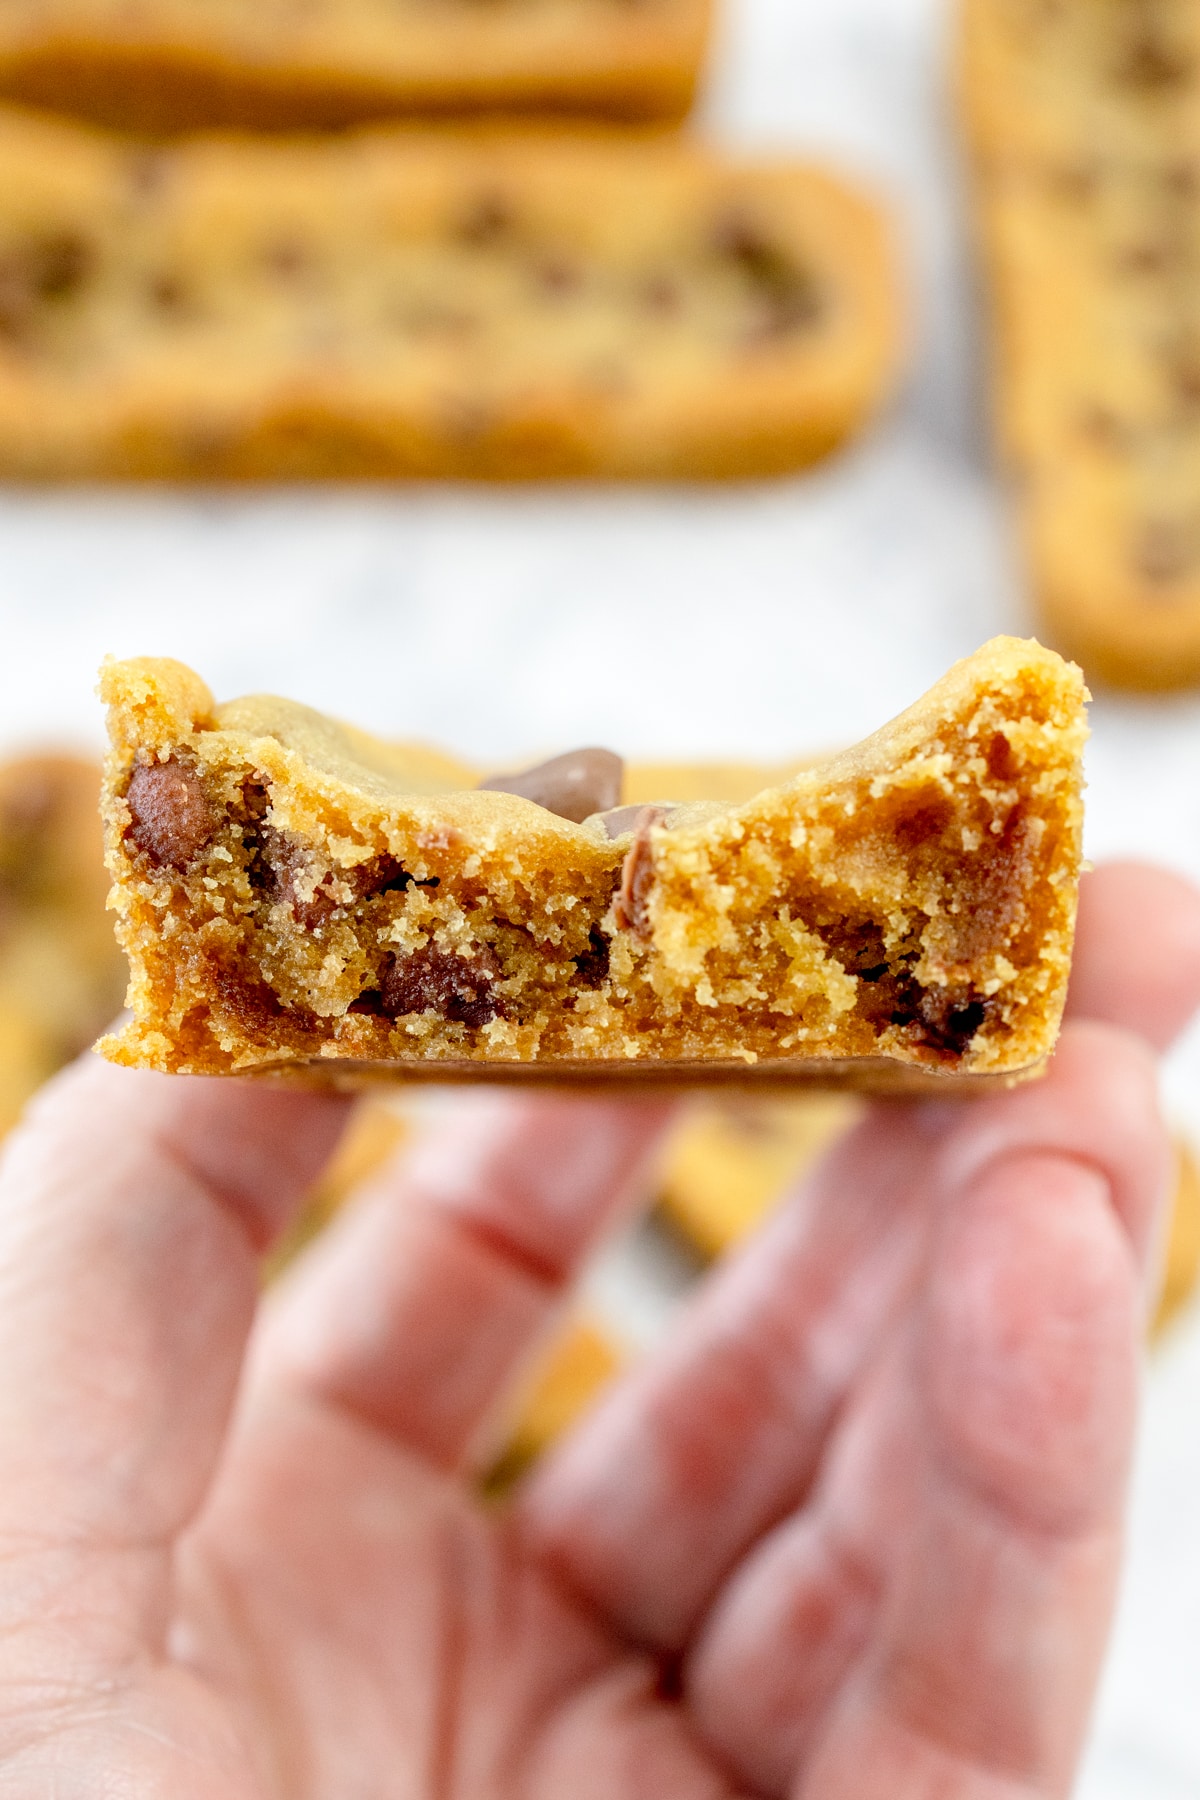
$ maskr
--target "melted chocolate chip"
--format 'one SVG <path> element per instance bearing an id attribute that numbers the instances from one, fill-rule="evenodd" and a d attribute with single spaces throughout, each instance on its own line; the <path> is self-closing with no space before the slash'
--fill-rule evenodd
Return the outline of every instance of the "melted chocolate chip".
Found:
<path id="1" fill-rule="evenodd" d="M 1037 878 L 1042 834 L 1036 820 L 1019 804 L 1013 808 L 1000 835 L 988 835 L 976 855 L 964 869 L 961 879 L 962 911 L 953 922 L 953 934 L 943 959 L 951 964 L 974 964 L 1003 950 L 1026 922 L 1029 897 Z"/>
<path id="2" fill-rule="evenodd" d="M 434 889 L 440 886 L 440 877 L 417 878 L 390 854 L 384 854 L 368 864 L 360 866 L 350 877 L 360 895 L 365 898 L 392 892 L 405 892 L 411 886 Z"/>
<path id="3" fill-rule="evenodd" d="M 610 942 L 597 927 L 593 926 L 589 932 L 589 949 L 575 959 L 575 966 L 583 985 L 593 989 L 601 986 L 608 979 L 610 959 Z"/>
<path id="4" fill-rule="evenodd" d="M 477 945 L 471 958 L 427 944 L 416 951 L 389 953 L 379 978 L 379 1011 L 391 1018 L 433 1010 L 446 1019 L 479 1028 L 497 1016 L 500 1009 L 493 989 L 502 972 L 495 955 L 486 945 Z"/>
<path id="5" fill-rule="evenodd" d="M 522 771 L 488 777 L 478 784 L 481 789 L 508 793 L 528 799 L 558 816 L 579 823 L 594 813 L 605 812 L 619 801 L 624 769 L 623 760 L 611 751 L 597 747 L 586 747 L 561 755 Z"/>
<path id="6" fill-rule="evenodd" d="M 167 864 L 184 870 L 211 838 L 218 822 L 197 774 L 174 757 L 166 762 L 135 767 L 125 796 L 132 818 L 129 836 L 156 864 Z"/>
<path id="7" fill-rule="evenodd" d="M 274 1025 L 285 1011 L 278 997 L 257 971 L 232 966 L 214 956 L 208 962 L 209 981 L 220 1008 L 248 1036 L 260 1037 L 272 1035 Z"/>
<path id="8" fill-rule="evenodd" d="M 1012 781 L 1018 770 L 1018 760 L 1009 737 L 1003 732 L 997 730 L 991 737 L 986 756 L 988 774 L 994 780 L 1008 782 Z"/>
<path id="9" fill-rule="evenodd" d="M 922 988 L 916 1001 L 915 1016 L 909 1022 L 915 1035 L 927 1046 L 960 1057 L 986 1021 L 990 1008 L 989 1000 L 978 998 L 972 989 Z"/>
<path id="10" fill-rule="evenodd" d="M 619 889 L 614 902 L 614 916 L 619 927 L 630 931 L 637 936 L 648 937 L 650 929 L 649 899 L 654 879 L 653 853 L 649 834 L 666 816 L 668 809 L 660 805 L 646 805 L 640 808 L 634 828 L 634 840 L 624 859 Z"/>
<path id="11" fill-rule="evenodd" d="M 602 819 L 608 838 L 612 840 L 637 829 L 638 824 L 647 808 L 646 804 L 641 802 L 603 810 Z M 669 809 L 664 806 L 656 809 L 663 817 Z"/>

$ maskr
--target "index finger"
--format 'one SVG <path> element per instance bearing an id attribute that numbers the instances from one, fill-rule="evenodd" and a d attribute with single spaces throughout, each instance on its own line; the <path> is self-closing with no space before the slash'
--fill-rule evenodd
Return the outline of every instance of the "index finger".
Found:
<path id="1" fill-rule="evenodd" d="M 1200 994 L 1200 894 L 1190 881 L 1164 868 L 1129 860 L 1106 863 L 1085 876 L 1081 884 L 1076 942 L 1067 1006 L 1068 1016 L 1119 1025 L 1163 1052 L 1187 1024 Z"/>

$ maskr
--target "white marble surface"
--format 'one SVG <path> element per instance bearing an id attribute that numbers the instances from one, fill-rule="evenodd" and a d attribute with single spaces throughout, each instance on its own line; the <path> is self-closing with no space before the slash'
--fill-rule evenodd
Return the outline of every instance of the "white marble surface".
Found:
<path id="1" fill-rule="evenodd" d="M 391 733 L 439 738 L 497 764 L 576 740 L 609 741 L 633 754 L 774 756 L 846 740 L 872 728 L 994 631 L 1029 627 L 987 468 L 973 317 L 945 83 L 946 25 L 938 0 L 731 0 L 705 115 L 712 130 L 745 143 L 801 145 L 833 157 L 889 194 L 905 231 L 914 332 L 913 372 L 897 405 L 867 443 L 808 478 L 730 491 L 285 493 L 252 496 L 0 494 L 0 599 L 9 653 L 0 668 L 0 744 L 100 739 L 92 682 L 101 653 L 171 653 L 196 664 L 221 695 L 270 686 Z M 1200 1794 L 1200 1318 L 1194 1316 L 1152 1368 L 1125 1601 L 1082 1793 L 1086 1800 L 1177 1800 Z M 1089 823 L 1090 854 L 1142 853 L 1200 874 L 1200 699 L 1134 701 L 1103 697 L 1095 704 Z M 1194 1034 L 1170 1068 L 1172 1106 L 1200 1134 L 1200 1034 Z"/>

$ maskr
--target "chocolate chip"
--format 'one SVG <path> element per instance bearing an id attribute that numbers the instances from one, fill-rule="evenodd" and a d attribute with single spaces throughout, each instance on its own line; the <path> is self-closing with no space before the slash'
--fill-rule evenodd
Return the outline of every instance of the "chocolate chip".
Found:
<path id="1" fill-rule="evenodd" d="M 457 234 L 463 242 L 476 247 L 483 247 L 493 244 L 509 232 L 514 222 L 514 212 L 511 202 L 500 192 L 488 192 L 479 195 L 471 203 L 460 221 Z"/>
<path id="2" fill-rule="evenodd" d="M 1046 171 L 1052 191 L 1070 205 L 1079 205 L 1091 200 L 1098 191 L 1101 180 L 1101 168 L 1094 159 L 1080 159 L 1051 167 Z"/>
<path id="3" fill-rule="evenodd" d="M 47 300 L 65 299 L 75 295 L 89 277 L 94 265 L 94 253 L 90 244 L 79 233 L 67 231 L 48 235 L 29 247 L 33 284 L 40 299 Z"/>
<path id="4" fill-rule="evenodd" d="M 642 815 L 647 810 L 646 803 L 635 803 L 627 805 L 603 810 L 602 817 L 607 836 L 613 840 L 636 829 Z M 656 810 L 664 816 L 668 809 L 661 807 Z"/>
<path id="5" fill-rule="evenodd" d="M 665 273 L 648 277 L 636 290 L 635 299 L 640 308 L 648 313 L 659 316 L 672 316 L 678 314 L 683 304 L 683 291 L 679 282 Z"/>
<path id="6" fill-rule="evenodd" d="M 217 821 L 197 774 L 174 757 L 168 761 L 135 767 L 125 796 L 132 818 L 129 836 L 157 864 L 169 864 L 182 871 L 212 838 Z"/>
<path id="7" fill-rule="evenodd" d="M 266 246 L 262 253 L 262 265 L 273 275 L 285 281 L 294 280 L 310 272 L 314 266 L 310 249 L 300 241 L 291 238 L 278 240 Z"/>
<path id="8" fill-rule="evenodd" d="M 1166 238 L 1143 239 L 1142 241 L 1124 246 L 1117 254 L 1114 265 L 1122 272 L 1152 276 L 1164 273 L 1178 259 L 1179 245 L 1175 240 Z"/>
<path id="9" fill-rule="evenodd" d="M 278 997 L 257 971 L 234 966 L 217 957 L 209 957 L 208 962 L 209 981 L 221 1010 L 236 1022 L 244 1034 L 253 1037 L 272 1037 L 275 1023 L 285 1011 Z"/>
<path id="10" fill-rule="evenodd" d="M 1080 435 L 1095 447 L 1110 451 L 1117 451 L 1124 447 L 1127 436 L 1126 425 L 1112 409 L 1100 403 L 1089 402 L 1080 407 L 1076 416 L 1076 427 Z"/>
<path id="11" fill-rule="evenodd" d="M 948 937 L 941 957 L 951 965 L 972 965 L 1005 949 L 1026 922 L 1029 897 L 1037 881 L 1043 835 L 1023 805 L 1014 806 L 1000 835 L 988 833 L 978 851 L 964 866 L 958 882 L 961 910 L 957 917 L 945 919 Z"/>
<path id="12" fill-rule="evenodd" d="M 391 1018 L 433 1010 L 446 1019 L 478 1028 L 496 1017 L 500 1009 L 493 989 L 501 974 L 499 963 L 488 945 L 476 945 L 471 958 L 428 944 L 414 951 L 389 953 L 382 969 L 378 986 L 381 1013 Z"/>
<path id="13" fill-rule="evenodd" d="M 1116 69 L 1117 78 L 1129 85 L 1153 90 L 1179 86 L 1188 79 L 1192 66 L 1190 58 L 1167 42 L 1160 27 L 1152 18 L 1144 16 L 1138 23 Z"/>
<path id="14" fill-rule="evenodd" d="M 1200 404 L 1200 360 L 1192 353 L 1179 358 L 1171 369 L 1169 378 L 1176 397 L 1187 411 L 1194 411 Z"/>
<path id="15" fill-rule="evenodd" d="M 187 295 L 184 284 L 178 276 L 166 271 L 152 277 L 147 285 L 147 293 L 154 307 L 163 313 L 178 314 L 186 309 Z"/>
<path id="16" fill-rule="evenodd" d="M 1181 522 L 1168 520 L 1151 520 L 1143 524 L 1134 546 L 1133 559 L 1136 571 L 1148 581 L 1155 584 L 1172 582 L 1187 573 L 1194 561 L 1194 547 L 1192 535 Z"/>
<path id="17" fill-rule="evenodd" d="M 94 255 L 88 243 L 76 232 L 58 232 L 26 240 L 0 252 L 0 333 L 16 341 L 27 335 L 35 320 L 40 306 L 69 300 L 78 292 L 93 268 Z"/>
<path id="18" fill-rule="evenodd" d="M 577 292 L 583 286 L 583 274 L 578 264 L 563 255 L 544 257 L 533 269 L 534 282 L 542 293 L 552 299 L 564 299 Z"/>
<path id="19" fill-rule="evenodd" d="M 649 834 L 667 815 L 668 807 L 652 804 L 640 807 L 634 826 L 634 840 L 623 861 L 620 884 L 614 903 L 614 916 L 619 927 L 643 938 L 650 932 L 649 899 L 654 879 L 653 853 Z"/>
<path id="20" fill-rule="evenodd" d="M 916 1005 L 916 1015 L 911 1021 L 916 1036 L 928 1046 L 959 1057 L 965 1052 L 970 1042 L 985 1023 L 991 1008 L 988 1000 L 977 997 L 971 989 L 962 990 L 951 988 L 923 988 Z"/>
<path id="21" fill-rule="evenodd" d="M 1011 782 L 1018 771 L 1018 760 L 1009 737 L 1003 732 L 997 731 L 992 734 L 986 756 L 988 774 L 993 780 Z"/>
<path id="22" fill-rule="evenodd" d="M 149 198 L 159 192 L 165 183 L 169 167 L 169 158 L 162 153 L 151 151 L 137 151 L 130 159 L 127 166 L 127 179 L 130 190 L 140 199 Z"/>
<path id="23" fill-rule="evenodd" d="M 747 337 L 751 344 L 763 342 L 815 324 L 823 310 L 823 297 L 811 274 L 797 264 L 789 252 L 748 214 L 734 210 L 718 221 L 713 233 L 713 245 L 718 255 L 738 266 L 757 292 L 757 304 Z"/>
<path id="24" fill-rule="evenodd" d="M 597 747 L 585 747 L 556 757 L 522 771 L 488 777 L 478 784 L 481 789 L 508 793 L 525 798 L 563 818 L 579 823 L 594 813 L 605 812 L 619 802 L 624 768 L 623 760 L 611 751 Z"/>
<path id="25" fill-rule="evenodd" d="M 1193 160 L 1179 160 L 1166 166 L 1162 173 L 1163 186 L 1173 198 L 1183 201 L 1193 201 L 1200 192 L 1200 169 Z"/>
<path id="26" fill-rule="evenodd" d="M 434 889 L 440 886 L 440 877 L 417 878 L 395 858 L 386 853 L 370 863 L 359 867 L 351 878 L 360 896 L 367 898 L 391 892 L 403 892 L 412 886 Z"/>
<path id="27" fill-rule="evenodd" d="M 608 979 L 610 960 L 610 943 L 598 927 L 593 926 L 589 932 L 589 949 L 575 959 L 575 967 L 584 985 L 593 989 L 601 986 Z"/>

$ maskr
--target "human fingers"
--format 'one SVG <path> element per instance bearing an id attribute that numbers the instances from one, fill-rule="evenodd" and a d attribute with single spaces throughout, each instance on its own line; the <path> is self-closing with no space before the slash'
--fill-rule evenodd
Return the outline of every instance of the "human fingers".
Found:
<path id="1" fill-rule="evenodd" d="M 481 1447 L 496 1405 L 541 1339 L 587 1253 L 642 1188 L 638 1179 L 670 1116 L 664 1104 L 492 1093 L 465 1095 L 432 1124 L 423 1139 L 348 1210 L 296 1268 L 267 1320 L 256 1365 L 260 1387 L 280 1383 L 352 1412 L 440 1464 L 455 1465 Z"/>
<path id="2" fill-rule="evenodd" d="M 1164 1051 L 1189 1021 L 1200 1002 L 1200 893 L 1192 883 L 1168 870 L 1133 861 L 1113 861 L 1086 875 L 1081 883 L 1077 933 L 1067 1007 L 1068 1017 L 1102 1020 L 1133 1032 Z"/>
<path id="3" fill-rule="evenodd" d="M 986 1167 L 1011 1155 L 1044 1152 L 1102 1170 L 1135 1256 L 1143 1258 L 1165 1173 L 1152 1059 L 1137 1041 L 1103 1026 L 1070 1026 L 1047 1079 L 968 1107 L 880 1108 L 818 1171 L 809 1192 L 783 1211 L 737 1261 L 720 1270 L 664 1356 L 634 1372 L 534 1476 L 520 1509 L 530 1547 L 628 1634 L 667 1652 L 683 1651 L 724 1581 L 765 1531 L 803 1506 L 837 1418 L 911 1297 L 940 1193 L 964 1190 Z"/>
<path id="4" fill-rule="evenodd" d="M 259 1253 L 285 1222 L 333 1147 L 344 1113 L 339 1102 L 259 1084 L 174 1078 L 122 1070 L 87 1056 L 46 1087 L 6 1145 L 0 1183 L 0 1534 L 8 1544 L 69 1540 L 111 1548 L 167 1543 L 193 1515 L 216 1462 L 257 1297 Z"/>
<path id="5" fill-rule="evenodd" d="M 1110 1171 L 1072 1155 L 1023 1149 L 975 1170 L 944 1208 L 934 1240 L 930 1274 L 906 1349 L 913 1403 L 909 1422 L 916 1448 L 908 1529 L 891 1546 L 892 1566 L 875 1638 L 836 1699 L 790 1790 L 804 1800 L 890 1800 L 898 1792 L 1008 1793 L 1064 1800 L 1069 1791 L 1104 1646 L 1119 1558 L 1124 1494 L 1132 1445 L 1141 1321 L 1139 1260 L 1114 1202 Z"/>

